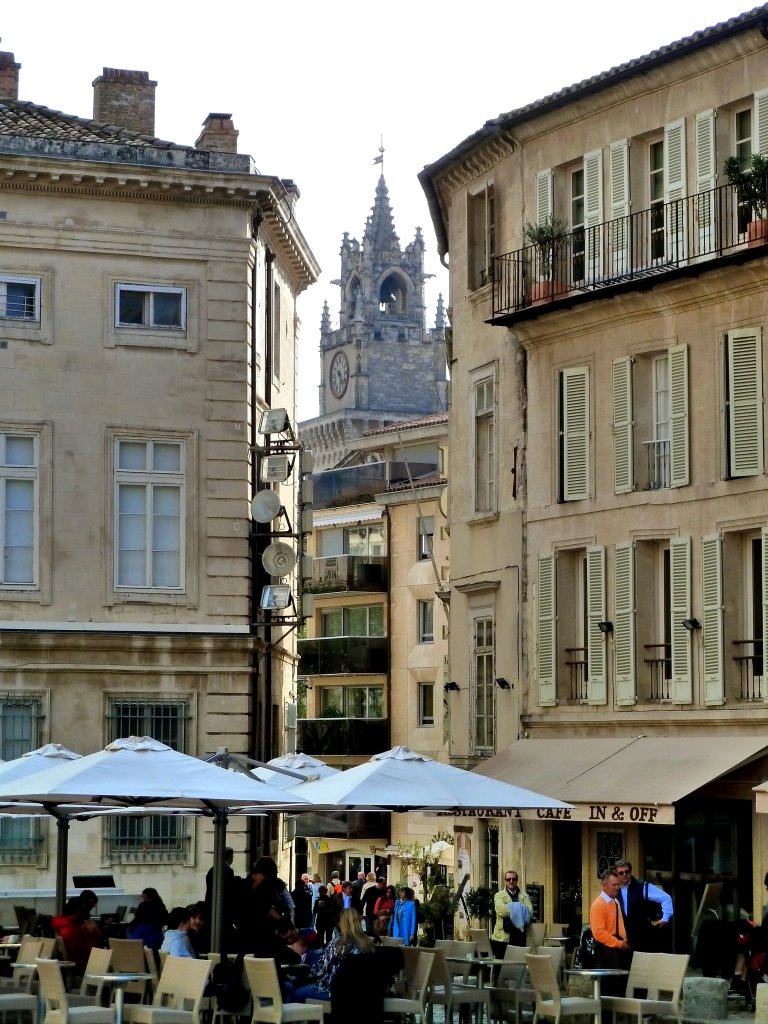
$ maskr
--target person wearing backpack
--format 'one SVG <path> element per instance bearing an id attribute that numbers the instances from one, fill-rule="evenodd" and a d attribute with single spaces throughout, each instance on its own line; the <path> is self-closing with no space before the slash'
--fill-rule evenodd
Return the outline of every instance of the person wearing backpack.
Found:
<path id="1" fill-rule="evenodd" d="M 533 907 L 529 895 L 518 887 L 518 872 L 514 870 L 507 870 L 504 877 L 505 887 L 497 892 L 494 897 L 494 910 L 496 917 L 495 927 L 491 936 L 491 943 L 495 958 L 503 959 L 508 945 L 526 946 L 525 931 L 533 916 Z"/>

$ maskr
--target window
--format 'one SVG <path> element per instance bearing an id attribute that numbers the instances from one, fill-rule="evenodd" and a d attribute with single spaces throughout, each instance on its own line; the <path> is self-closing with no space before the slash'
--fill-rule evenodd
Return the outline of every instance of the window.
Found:
<path id="1" fill-rule="evenodd" d="M 109 817 L 105 825 L 106 853 L 111 861 L 134 862 L 178 862 L 187 860 L 190 841 L 185 817 L 152 815 L 144 817 L 131 818 L 121 816 Z M 125 695 L 108 698 L 107 713 L 107 731 L 108 743 L 122 737 L 148 735 L 182 753 L 187 753 L 190 712 L 188 700 L 173 697 Z"/>
<path id="2" fill-rule="evenodd" d="M 418 554 L 419 560 L 430 560 L 433 552 L 434 530 L 434 516 L 426 516 L 424 517 L 419 517 Z"/>
<path id="3" fill-rule="evenodd" d="M 338 637 L 342 636 L 361 637 L 385 637 L 384 624 L 384 605 L 340 607 L 321 611 L 321 637 Z"/>
<path id="4" fill-rule="evenodd" d="M 495 747 L 495 650 L 494 621 L 492 616 L 483 614 L 473 617 L 472 624 L 471 681 L 471 699 L 473 727 L 473 752 L 492 752 Z"/>
<path id="5" fill-rule="evenodd" d="M 129 439 L 117 438 L 115 442 L 115 588 L 131 590 L 183 590 L 184 570 L 185 444 L 180 441 Z"/>
<path id="6" fill-rule="evenodd" d="M 273 326 L 272 349 L 272 374 L 275 379 L 280 379 L 281 371 L 282 320 L 281 309 L 281 290 L 279 285 L 275 284 L 273 292 Z"/>
<path id="7" fill-rule="evenodd" d="M 560 437 L 560 451 L 559 470 L 560 474 L 559 501 L 569 501 L 585 499 L 590 496 L 590 411 L 589 370 L 586 366 L 562 370 L 559 375 Z"/>
<path id="8" fill-rule="evenodd" d="M 417 602 L 418 610 L 418 642 L 423 643 L 434 642 L 434 600 L 421 600 Z"/>
<path id="9" fill-rule="evenodd" d="M 493 260 L 496 255 L 496 218 L 495 191 L 493 183 L 486 183 L 468 196 L 468 284 L 470 289 L 474 290 L 490 283 L 493 268 Z"/>
<path id="10" fill-rule="evenodd" d="M 706 654 L 711 650 L 713 675 L 719 685 L 712 687 L 711 702 L 722 704 L 726 698 L 742 701 L 765 700 L 765 633 L 768 616 L 765 573 L 768 568 L 768 528 L 729 532 L 723 536 L 721 549 L 718 537 L 704 538 L 702 543 L 717 544 L 711 555 L 708 567 L 705 560 L 702 575 L 705 588 L 708 581 L 707 568 L 714 584 L 712 598 L 708 603 L 706 588 L 704 594 L 702 639 L 705 655 L 705 671 L 707 667 Z M 729 594 L 729 601 L 723 602 L 723 593 Z"/>
<path id="11" fill-rule="evenodd" d="M 755 326 L 727 332 L 725 343 L 724 376 L 726 403 L 725 409 L 726 463 L 726 477 L 731 478 L 761 475 L 764 469 L 763 389 L 762 380 L 762 343 L 761 330 Z"/>
<path id="12" fill-rule="evenodd" d="M 570 173 L 570 222 L 572 234 L 572 248 L 571 252 L 572 268 L 572 278 L 574 282 L 582 281 L 585 276 L 585 211 L 584 170 L 582 166 Z"/>
<path id="13" fill-rule="evenodd" d="M 379 313 L 396 316 L 405 314 L 407 309 L 407 287 L 403 278 L 399 274 L 393 273 L 387 276 L 379 288 Z"/>
<path id="14" fill-rule="evenodd" d="M 381 522 L 377 522 L 375 525 L 345 529 L 343 540 L 344 546 L 343 553 L 360 556 L 381 556 L 385 554 L 384 535 L 384 529 Z"/>
<path id="15" fill-rule="evenodd" d="M 149 286 L 134 284 L 117 284 L 115 295 L 115 323 L 117 327 L 163 329 L 184 329 L 186 325 L 186 289 L 179 287 Z"/>
<path id="16" fill-rule="evenodd" d="M 380 686 L 318 686 L 320 717 L 330 718 L 379 719 L 383 717 L 384 689 Z"/>
<path id="17" fill-rule="evenodd" d="M 426 682 L 424 683 L 418 683 L 418 698 L 417 702 L 418 710 L 418 725 L 422 727 L 427 726 L 432 726 L 435 724 L 434 701 L 434 682 Z"/>
<path id="18" fill-rule="evenodd" d="M 741 162 L 743 166 L 748 166 L 752 153 L 752 130 L 753 116 L 751 107 L 734 112 L 734 154 Z M 737 215 L 738 231 L 741 236 L 746 232 L 748 223 L 752 220 L 752 210 L 750 204 L 744 197 L 738 200 Z"/>
<path id="19" fill-rule="evenodd" d="M 15 320 L 40 322 L 40 278 L 16 277 L 0 275 L 0 318 Z"/>
<path id="20" fill-rule="evenodd" d="M 0 757 L 5 761 L 12 760 L 39 747 L 41 742 L 40 729 L 42 718 L 42 701 L 39 697 L 13 693 L 0 694 Z M 41 840 L 40 830 L 36 820 L 20 817 L 0 818 L 0 863 L 32 863 L 37 861 Z"/>
<path id="21" fill-rule="evenodd" d="M 495 450 L 496 446 L 495 405 L 495 380 L 492 376 L 475 381 L 473 386 L 474 420 L 474 513 L 489 513 L 494 511 L 496 506 L 496 471 Z"/>
<path id="22" fill-rule="evenodd" d="M 2 545 L 2 562 L 0 566 L 0 586 L 29 588 L 37 585 L 38 567 L 39 435 L 30 433 L 0 432 L 0 541 Z"/>
<path id="23" fill-rule="evenodd" d="M 663 259 L 665 252 L 664 166 L 664 143 L 661 139 L 651 143 L 648 148 L 649 164 L 648 174 L 649 178 L 648 190 L 649 194 L 650 224 L 650 255 L 652 260 L 657 261 Z"/>

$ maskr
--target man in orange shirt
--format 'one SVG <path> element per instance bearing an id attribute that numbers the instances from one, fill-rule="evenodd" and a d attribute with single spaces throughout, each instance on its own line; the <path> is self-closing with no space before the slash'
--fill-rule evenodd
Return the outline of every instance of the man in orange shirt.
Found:
<path id="1" fill-rule="evenodd" d="M 607 869 L 601 874 L 602 891 L 590 906 L 589 922 L 597 947 L 597 967 L 628 969 L 631 961 L 632 952 L 627 940 L 626 927 L 622 910 L 618 899 L 620 886 L 620 880 L 613 869 Z M 603 984 L 604 994 L 623 995 L 626 985 L 626 977 L 617 977 L 614 984 Z M 607 983 L 615 979 L 605 979 Z"/>

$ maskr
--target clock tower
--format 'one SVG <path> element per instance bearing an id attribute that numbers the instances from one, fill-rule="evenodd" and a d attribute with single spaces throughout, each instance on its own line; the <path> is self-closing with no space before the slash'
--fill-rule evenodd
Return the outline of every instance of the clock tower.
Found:
<path id="1" fill-rule="evenodd" d="M 320 331 L 321 372 L 319 416 L 300 425 L 301 442 L 314 451 L 316 469 L 323 470 L 338 465 L 348 451 L 348 442 L 371 429 L 447 411 L 445 314 L 441 296 L 438 300 L 434 329 L 425 326 L 424 287 L 424 241 L 419 227 L 412 242 L 401 249 L 394 225 L 387 186 L 383 174 L 378 181 L 374 204 L 365 226 L 362 243 L 345 232 L 341 243 L 341 277 L 334 282 L 341 290 L 338 327 L 333 328 L 327 301 L 324 306 Z"/>

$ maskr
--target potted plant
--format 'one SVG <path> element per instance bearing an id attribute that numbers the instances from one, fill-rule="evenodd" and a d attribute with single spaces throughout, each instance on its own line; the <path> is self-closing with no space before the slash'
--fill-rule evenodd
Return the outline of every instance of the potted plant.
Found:
<path id="1" fill-rule="evenodd" d="M 751 216 L 746 228 L 749 245 L 763 244 L 768 234 L 768 158 L 759 153 L 753 153 L 747 162 L 738 156 L 731 156 L 724 161 L 723 171 L 729 182 L 735 189 L 738 203 L 748 206 Z"/>
<path id="2" fill-rule="evenodd" d="M 551 215 L 539 224 L 526 223 L 524 231 L 525 237 L 536 248 L 536 268 L 538 280 L 532 284 L 531 299 L 535 301 L 566 290 L 563 280 L 556 280 L 558 276 L 557 272 L 565 243 L 570 233 L 570 226 L 566 221 Z"/>
<path id="3" fill-rule="evenodd" d="M 465 891 L 463 897 L 469 919 L 476 919 L 482 926 L 490 918 L 493 913 L 494 907 L 494 895 L 491 889 L 484 887 L 479 887 L 475 888 L 471 888 Z"/>

